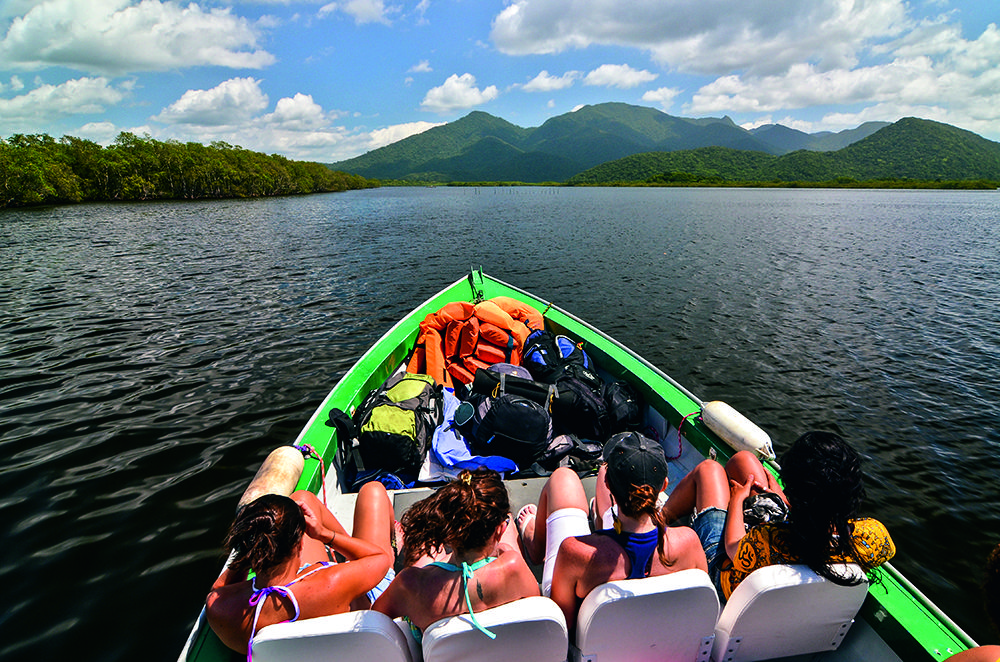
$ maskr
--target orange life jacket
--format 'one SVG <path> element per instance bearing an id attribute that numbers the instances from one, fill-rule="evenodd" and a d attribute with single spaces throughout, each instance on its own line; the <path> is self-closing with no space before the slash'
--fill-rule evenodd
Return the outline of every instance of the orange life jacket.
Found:
<path id="1" fill-rule="evenodd" d="M 408 372 L 427 374 L 435 378 L 439 384 L 454 388 L 454 380 L 467 384 L 472 383 L 476 370 L 501 362 L 520 364 L 523 345 L 529 333 L 534 330 L 543 328 L 543 317 L 537 310 L 513 298 L 500 296 L 477 304 L 465 302 L 452 302 L 426 317 L 421 323 L 416 347 L 407 368 Z"/>

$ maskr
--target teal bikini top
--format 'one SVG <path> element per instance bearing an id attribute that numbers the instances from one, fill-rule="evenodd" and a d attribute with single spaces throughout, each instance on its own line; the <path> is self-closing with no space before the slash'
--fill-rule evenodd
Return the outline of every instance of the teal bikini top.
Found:
<path id="1" fill-rule="evenodd" d="M 483 567 L 496 560 L 497 557 L 491 557 L 489 556 L 470 564 L 464 562 L 459 566 L 444 562 L 434 562 L 428 565 L 443 569 L 450 572 L 457 572 L 461 571 L 465 600 L 473 626 L 491 639 L 495 639 L 496 635 L 479 624 L 473 611 L 469 594 L 468 582 L 472 578 L 475 571 Z M 422 633 L 410 623 L 411 632 L 419 643 L 422 639 Z"/>

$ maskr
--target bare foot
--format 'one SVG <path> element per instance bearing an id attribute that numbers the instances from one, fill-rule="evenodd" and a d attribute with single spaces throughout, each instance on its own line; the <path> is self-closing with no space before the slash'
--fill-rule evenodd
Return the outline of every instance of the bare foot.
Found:
<path id="1" fill-rule="evenodd" d="M 528 551 L 534 538 L 535 522 L 536 518 L 537 508 L 535 504 L 526 504 L 518 513 L 515 521 L 525 558 L 531 563 L 534 563 Z"/>

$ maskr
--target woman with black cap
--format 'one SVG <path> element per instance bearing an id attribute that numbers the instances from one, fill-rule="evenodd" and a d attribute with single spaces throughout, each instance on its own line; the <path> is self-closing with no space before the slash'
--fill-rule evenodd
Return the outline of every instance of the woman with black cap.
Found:
<path id="1" fill-rule="evenodd" d="M 579 606 L 590 590 L 608 581 L 661 575 L 691 568 L 707 569 L 707 563 L 698 536 L 688 527 L 666 527 L 657 505 L 658 494 L 667 487 L 667 463 L 661 446 L 637 432 L 617 434 L 605 446 L 604 480 L 617 508 L 612 528 L 591 533 L 585 491 L 576 473 L 566 468 L 556 469 L 541 492 L 538 505 L 530 504 L 518 512 L 517 525 L 525 551 L 532 560 L 544 556 L 542 591 L 561 607 L 570 629 L 574 627 Z"/>

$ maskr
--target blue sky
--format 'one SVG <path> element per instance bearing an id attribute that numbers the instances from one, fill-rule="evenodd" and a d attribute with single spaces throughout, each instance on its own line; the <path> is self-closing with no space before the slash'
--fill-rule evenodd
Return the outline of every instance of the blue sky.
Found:
<path id="1" fill-rule="evenodd" d="M 260 0 L 256 2 L 208 0 L 0 0 L 0 138 L 23 132 L 79 136 L 108 145 L 121 130 L 166 140 L 228 143 L 292 158 L 328 162 L 349 158 L 480 109 L 526 128 L 586 104 L 616 101 L 658 108 L 674 116 L 728 116 L 745 128 L 776 122 L 808 132 L 849 129 L 867 120 L 893 121 L 908 115 L 943 121 L 1000 141 L 1000 6 L 993 0 L 627 0 L 417 0 Z"/>

